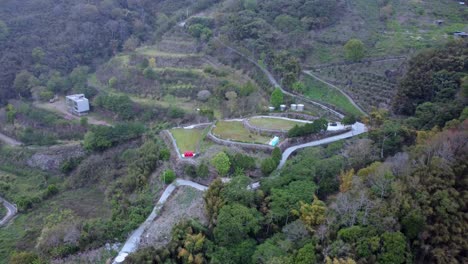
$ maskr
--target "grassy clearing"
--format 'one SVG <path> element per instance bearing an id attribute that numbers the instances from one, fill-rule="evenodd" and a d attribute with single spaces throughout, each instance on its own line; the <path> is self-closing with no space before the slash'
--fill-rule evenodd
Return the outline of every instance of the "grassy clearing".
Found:
<path id="1" fill-rule="evenodd" d="M 255 134 L 252 133 L 243 126 L 242 122 L 232 121 L 233 122 L 223 121 L 218 121 L 216 126 L 213 130 L 213 134 L 223 139 L 236 141 L 248 143 L 267 144 L 270 140 L 270 138 Z"/>
<path id="2" fill-rule="evenodd" d="M 261 117 L 263 118 L 251 118 L 249 121 L 250 124 L 257 127 L 265 129 L 286 130 L 288 130 L 292 128 L 296 125 L 302 125 L 305 123 L 295 121 L 276 118 L 265 118 Z"/>
<path id="3" fill-rule="evenodd" d="M 307 90 L 304 95 L 312 99 L 333 105 L 348 114 L 352 114 L 359 117 L 362 113 L 355 107 L 351 103 L 344 95 L 337 90 L 329 87 L 325 84 L 314 79 L 312 77 L 306 76 L 305 78 L 305 82 Z"/>
<path id="4" fill-rule="evenodd" d="M 175 139 L 180 152 L 182 153 L 188 151 L 196 151 L 198 148 L 202 139 L 203 139 L 203 131 L 198 129 L 189 129 L 177 128 L 170 130 L 170 131 Z"/>

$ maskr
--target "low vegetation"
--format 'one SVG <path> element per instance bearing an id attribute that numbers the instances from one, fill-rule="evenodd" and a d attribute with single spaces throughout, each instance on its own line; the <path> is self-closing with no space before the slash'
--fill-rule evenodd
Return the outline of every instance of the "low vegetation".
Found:
<path id="1" fill-rule="evenodd" d="M 213 134 L 223 139 L 236 141 L 241 142 L 250 143 L 263 144 L 267 144 L 270 140 L 270 138 L 255 134 L 252 133 L 243 126 L 242 122 L 236 121 L 218 121 L 216 125 L 213 130 Z"/>
<path id="2" fill-rule="evenodd" d="M 362 113 L 339 91 L 309 76 L 304 77 L 305 86 L 304 95 L 310 99 L 325 103 L 331 105 L 333 105 L 340 111 L 347 114 L 352 114 L 356 116 L 362 115 Z"/>
<path id="3" fill-rule="evenodd" d="M 250 118 L 248 122 L 252 125 L 256 127 L 265 129 L 282 130 L 288 130 L 292 128 L 296 125 L 301 125 L 305 123 L 301 122 L 297 122 L 297 121 L 278 118 L 274 118 L 262 117 L 260 118 Z"/>
<path id="4" fill-rule="evenodd" d="M 200 129 L 191 129 L 177 128 L 175 129 L 171 129 L 170 131 L 175 139 L 180 152 L 182 154 L 187 151 L 196 152 L 200 149 L 200 145 L 202 140 L 203 140 L 204 131 Z"/>

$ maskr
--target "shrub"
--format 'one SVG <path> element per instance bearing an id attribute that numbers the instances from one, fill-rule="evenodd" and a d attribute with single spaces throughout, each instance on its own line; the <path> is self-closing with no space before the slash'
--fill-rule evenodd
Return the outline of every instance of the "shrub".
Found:
<path id="1" fill-rule="evenodd" d="M 44 90 L 39 93 L 39 97 L 41 101 L 48 101 L 54 97 L 54 95 L 52 91 L 46 90 Z"/>
<path id="2" fill-rule="evenodd" d="M 346 60 L 347 59 L 351 61 L 359 61 L 363 58 L 365 53 L 365 49 L 364 45 L 362 41 L 358 39 L 350 39 L 344 46 Z"/>
<path id="3" fill-rule="evenodd" d="M 214 156 L 211 161 L 212 164 L 215 168 L 220 176 L 226 176 L 230 169 L 231 165 L 229 158 L 225 152 L 220 152 Z"/>
<path id="4" fill-rule="evenodd" d="M 280 149 L 281 148 L 275 147 L 273 151 L 272 152 L 271 156 L 278 164 L 281 161 L 282 157 L 282 153 Z"/>
<path id="5" fill-rule="evenodd" d="M 288 137 L 300 137 L 309 135 L 317 133 L 324 131 L 326 131 L 328 127 L 328 123 L 325 119 L 321 118 L 321 119 L 316 120 L 312 123 L 308 123 L 302 126 L 295 125 L 293 128 L 288 131 Z"/>
<path id="6" fill-rule="evenodd" d="M 204 161 L 200 163 L 200 164 L 196 169 L 196 175 L 201 178 L 206 178 L 209 174 L 209 170 L 208 166 L 205 161 Z"/>
<path id="7" fill-rule="evenodd" d="M 236 169 L 241 168 L 239 169 L 247 170 L 254 169 L 256 164 L 255 160 L 256 159 L 247 155 L 244 155 L 240 153 L 236 153 L 236 154 L 230 157 L 230 158 L 232 165 L 233 168 Z"/>
<path id="8" fill-rule="evenodd" d="M 46 190 L 43 194 L 43 198 L 45 199 L 50 198 L 50 197 L 55 195 L 58 194 L 59 190 L 57 186 L 53 184 L 52 184 L 48 186 Z"/>
<path id="9" fill-rule="evenodd" d="M 173 182 L 176 178 L 176 175 L 174 171 L 170 170 L 165 170 L 161 175 L 161 179 L 165 184 L 169 184 Z"/>
<path id="10" fill-rule="evenodd" d="M 277 166 L 277 162 L 272 158 L 267 158 L 265 159 L 264 159 L 261 165 L 261 169 L 262 173 L 266 176 L 268 175 L 275 170 Z"/>
<path id="11" fill-rule="evenodd" d="M 274 88 L 276 89 L 272 92 L 270 99 L 270 102 L 273 107 L 277 108 L 281 107 L 280 106 L 283 102 L 283 95 L 282 91 L 278 88 Z"/>

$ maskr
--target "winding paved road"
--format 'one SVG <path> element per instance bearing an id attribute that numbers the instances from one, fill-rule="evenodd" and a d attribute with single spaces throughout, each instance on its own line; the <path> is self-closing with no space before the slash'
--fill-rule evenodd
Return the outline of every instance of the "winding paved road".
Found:
<path id="1" fill-rule="evenodd" d="M 277 169 L 281 169 L 285 164 L 290 155 L 296 151 L 296 150 L 308 147 L 312 147 L 330 143 L 344 139 L 356 136 L 357 135 L 367 132 L 367 128 L 364 124 L 360 123 L 356 123 L 351 127 L 351 131 L 338 135 L 310 142 L 303 144 L 290 147 L 285 150 L 282 155 L 282 158 L 279 164 Z"/>
<path id="2" fill-rule="evenodd" d="M 15 205 L 12 204 L 4 199 L 0 197 L 0 201 L 7 210 L 7 214 L 0 220 L 0 226 L 2 226 L 9 222 L 16 214 L 17 213 L 17 209 Z"/>
<path id="3" fill-rule="evenodd" d="M 180 179 L 177 179 L 175 182 L 166 187 L 158 202 L 149 216 L 130 236 L 127 240 L 112 264 L 123 263 L 126 257 L 131 253 L 135 252 L 138 248 L 142 235 L 145 230 L 154 220 L 157 216 L 160 210 L 164 204 L 173 192 L 178 186 L 189 186 L 201 191 L 207 191 L 208 187 L 194 182 Z"/>
<path id="4" fill-rule="evenodd" d="M 304 74 L 308 75 L 313 78 L 333 88 L 337 90 L 342 94 L 350 101 L 352 105 L 356 107 L 363 115 L 368 116 L 368 115 L 352 98 L 340 88 L 322 79 L 310 71 L 303 71 Z"/>
<path id="5" fill-rule="evenodd" d="M 148 226 L 157 216 L 159 211 L 172 193 L 179 186 L 189 186 L 201 191 L 206 191 L 209 187 L 187 180 L 177 179 L 174 183 L 170 184 L 164 191 L 149 217 L 145 221 L 139 228 L 135 230 L 127 240 L 112 264 L 122 263 L 129 254 L 135 252 L 138 248 L 142 234 Z M 290 155 L 299 149 L 316 146 L 329 143 L 348 138 L 367 132 L 367 129 L 365 125 L 361 123 L 357 123 L 352 126 L 351 131 L 343 134 L 291 147 L 287 149 L 283 152 L 281 161 L 277 169 L 281 169 L 285 164 Z M 217 38 L 213 38 L 225 47 L 246 59 L 261 69 L 263 73 L 267 76 L 270 82 L 276 87 L 280 88 L 284 94 L 303 100 L 318 106 L 323 109 L 328 111 L 340 118 L 344 118 L 344 115 L 326 106 L 319 103 L 287 91 L 282 88 L 271 73 L 260 65 L 254 60 L 245 55 L 239 51 L 225 44 Z M 260 187 L 260 183 L 256 182 L 249 185 L 247 189 L 255 189 Z M 171 138 L 176 149 L 177 149 L 177 145 L 172 136 Z M 329 126 L 329 130 L 335 130 L 336 127 Z M 223 179 L 223 182 L 228 182 L 228 179 Z M 193 128 L 193 126 L 188 126 L 187 129 Z"/>

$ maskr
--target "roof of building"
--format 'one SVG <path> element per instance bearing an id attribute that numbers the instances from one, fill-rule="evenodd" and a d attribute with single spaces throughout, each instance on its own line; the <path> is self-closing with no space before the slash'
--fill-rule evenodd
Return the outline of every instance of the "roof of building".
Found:
<path id="1" fill-rule="evenodd" d="M 71 95 L 65 96 L 69 99 L 76 101 L 88 101 L 88 100 L 85 96 L 84 94 L 73 94 L 75 95 Z"/>

